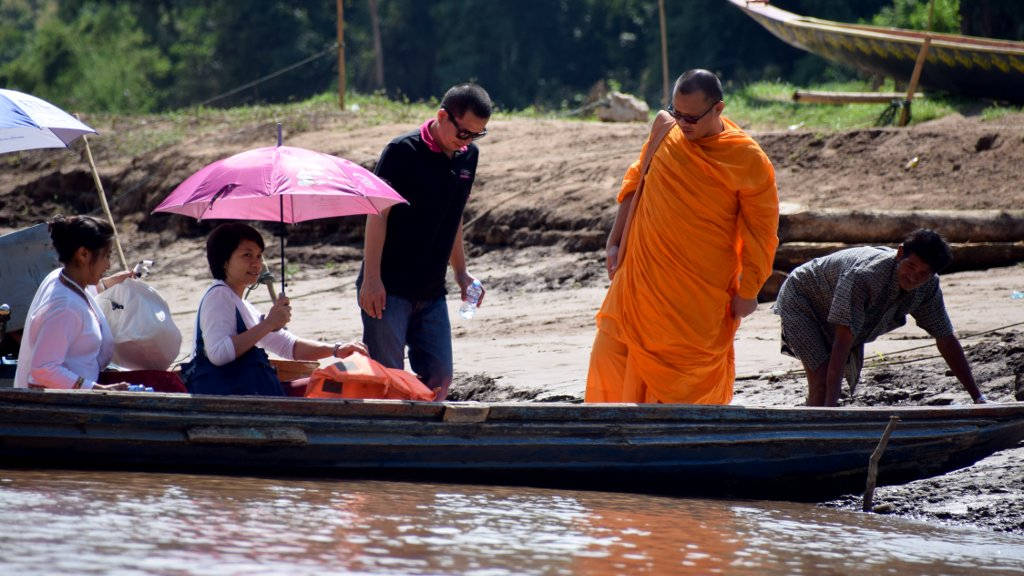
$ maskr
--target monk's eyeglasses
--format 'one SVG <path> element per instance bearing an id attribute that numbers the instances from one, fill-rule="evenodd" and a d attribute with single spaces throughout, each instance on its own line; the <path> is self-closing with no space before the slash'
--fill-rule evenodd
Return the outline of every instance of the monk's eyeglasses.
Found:
<path id="1" fill-rule="evenodd" d="M 701 114 L 697 116 L 686 115 L 676 111 L 673 106 L 670 105 L 666 110 L 674 119 L 679 120 L 692 125 L 697 123 L 711 111 L 722 100 L 718 100 L 713 103 Z"/>
<path id="2" fill-rule="evenodd" d="M 441 108 L 446 111 L 448 118 L 456 129 L 456 138 L 462 140 L 475 140 L 483 137 L 487 135 L 487 130 L 485 129 L 479 132 L 475 132 L 465 129 L 460 126 L 453 113 L 446 106 Z"/>

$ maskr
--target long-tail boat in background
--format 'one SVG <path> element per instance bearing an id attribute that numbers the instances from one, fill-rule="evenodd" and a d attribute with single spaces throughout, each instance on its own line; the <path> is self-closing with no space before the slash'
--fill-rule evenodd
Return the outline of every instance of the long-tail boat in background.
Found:
<path id="1" fill-rule="evenodd" d="M 919 83 L 929 88 L 958 94 L 1024 103 L 1024 42 L 1003 40 L 866 25 L 841 23 L 798 15 L 775 7 L 765 1 L 749 0 L 728 0 L 774 35 L 788 44 L 835 62 L 871 73 L 899 79 L 909 79 L 925 37 L 932 38 Z"/>

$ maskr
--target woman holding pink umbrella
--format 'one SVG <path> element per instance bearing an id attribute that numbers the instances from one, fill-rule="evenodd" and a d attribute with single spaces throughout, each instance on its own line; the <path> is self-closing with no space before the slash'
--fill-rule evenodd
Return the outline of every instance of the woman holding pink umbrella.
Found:
<path id="1" fill-rule="evenodd" d="M 353 353 L 366 354 L 365 346 L 360 342 L 330 344 L 300 338 L 284 329 L 291 316 L 289 301 L 284 295 L 280 295 L 266 315 L 261 315 L 255 307 L 243 298 L 244 289 L 257 282 L 262 269 L 263 239 L 259 232 L 251 226 L 240 223 L 225 223 L 214 229 L 207 240 L 207 259 L 214 281 L 201 300 L 197 316 L 195 348 L 192 360 L 182 367 L 182 375 L 190 392 L 200 394 L 280 396 L 285 394 L 264 348 L 288 360 L 316 360 L 332 356 L 341 358 Z"/>

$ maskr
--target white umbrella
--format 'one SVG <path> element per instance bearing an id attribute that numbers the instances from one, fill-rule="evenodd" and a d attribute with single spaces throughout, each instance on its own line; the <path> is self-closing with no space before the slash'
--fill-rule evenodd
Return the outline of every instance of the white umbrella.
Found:
<path id="1" fill-rule="evenodd" d="M 0 153 L 42 148 L 64 148 L 72 141 L 85 134 L 96 133 L 93 129 L 49 102 L 28 94 L 8 89 L 0 89 Z"/>
<path id="2" fill-rule="evenodd" d="M 120 261 L 124 269 L 129 270 L 117 233 L 115 224 L 85 135 L 98 133 L 96 131 L 56 106 L 40 98 L 14 90 L 0 89 L 0 153 L 43 148 L 66 148 L 69 143 L 82 136 L 85 143 L 87 157 L 98 192 L 102 207 L 114 231 L 114 239 Z"/>

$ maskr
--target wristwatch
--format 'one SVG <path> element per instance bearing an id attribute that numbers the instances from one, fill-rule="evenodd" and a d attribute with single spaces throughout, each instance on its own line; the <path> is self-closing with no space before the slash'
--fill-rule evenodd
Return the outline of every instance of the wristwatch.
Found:
<path id="1" fill-rule="evenodd" d="M 343 345 L 341 342 L 336 342 L 333 347 L 332 356 L 337 357 L 339 351 Z"/>

